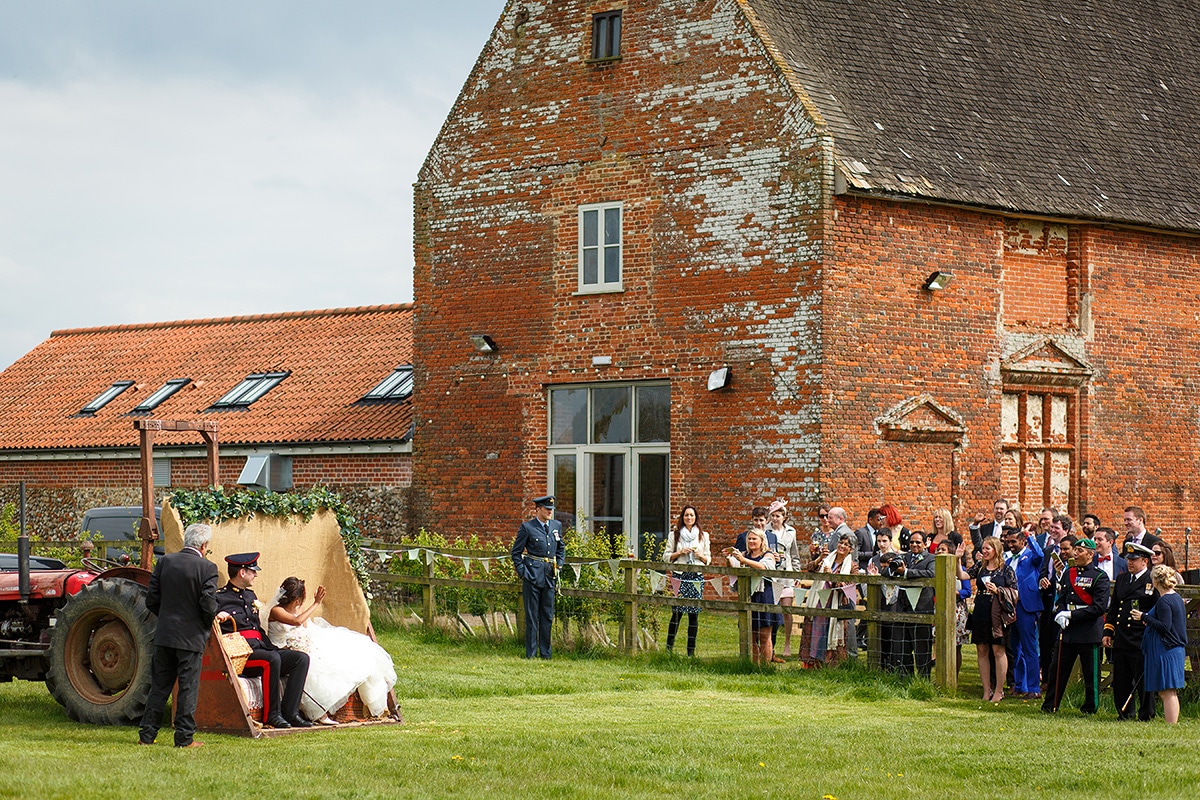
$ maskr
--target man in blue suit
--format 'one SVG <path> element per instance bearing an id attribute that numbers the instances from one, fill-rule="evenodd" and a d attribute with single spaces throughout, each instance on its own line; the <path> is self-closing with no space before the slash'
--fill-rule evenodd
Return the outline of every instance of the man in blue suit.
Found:
<path id="1" fill-rule="evenodd" d="M 1038 543 L 1034 526 L 1028 524 L 1021 533 L 1025 538 L 1025 544 L 1016 557 L 1013 564 L 1018 586 L 1018 600 L 1012 638 L 1014 657 L 1013 684 L 1018 697 L 1040 697 L 1039 622 L 1043 608 L 1043 598 L 1039 587 L 1044 553 Z"/>
<path id="2" fill-rule="evenodd" d="M 551 659 L 551 633 L 554 615 L 555 593 L 558 575 L 564 562 L 565 554 L 561 523 L 553 519 L 554 511 L 554 496 L 542 496 L 534 499 L 535 517 L 525 521 L 520 527 L 511 550 L 515 572 L 521 578 L 525 617 L 526 659 L 537 655 L 546 660 Z"/>

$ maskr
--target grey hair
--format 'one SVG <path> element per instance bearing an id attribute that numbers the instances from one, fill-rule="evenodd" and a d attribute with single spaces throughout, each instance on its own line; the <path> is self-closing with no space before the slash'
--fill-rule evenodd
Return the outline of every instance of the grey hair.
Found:
<path id="1" fill-rule="evenodd" d="M 201 523 L 194 523 L 186 528 L 183 535 L 184 546 L 196 549 L 208 544 L 212 537 L 212 530 L 209 525 Z"/>
<path id="2" fill-rule="evenodd" d="M 844 523 L 847 518 L 847 514 L 843 507 L 835 506 L 830 508 L 828 512 L 829 516 L 837 516 L 841 518 Z"/>

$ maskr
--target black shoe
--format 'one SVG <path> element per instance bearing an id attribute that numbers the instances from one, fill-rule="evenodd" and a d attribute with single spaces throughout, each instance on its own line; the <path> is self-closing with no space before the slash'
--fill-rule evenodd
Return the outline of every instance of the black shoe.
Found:
<path id="1" fill-rule="evenodd" d="M 298 715 L 288 720 L 292 727 L 301 728 L 308 728 L 313 726 L 313 724 L 302 716 Z"/>
<path id="2" fill-rule="evenodd" d="M 290 723 L 281 716 L 272 716 L 266 721 L 266 725 L 269 727 L 281 729 L 286 729 L 292 727 Z"/>

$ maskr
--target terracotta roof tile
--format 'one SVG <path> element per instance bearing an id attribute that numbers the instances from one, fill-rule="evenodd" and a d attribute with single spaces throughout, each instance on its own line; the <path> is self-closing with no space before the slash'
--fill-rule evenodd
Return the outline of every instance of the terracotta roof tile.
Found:
<path id="1" fill-rule="evenodd" d="M 411 402 L 359 404 L 359 400 L 400 365 L 412 362 L 412 304 L 404 304 L 128 325 L 58 331 L 0 374 L 0 451 L 134 446 L 137 442 L 131 410 L 170 379 L 189 378 L 192 382 L 161 404 L 152 414 L 161 419 L 215 420 L 220 423 L 221 444 L 371 442 L 407 440 L 412 424 Z M 291 375 L 245 410 L 204 411 L 251 373 L 289 370 Z M 111 384 L 126 379 L 136 384 L 90 417 L 78 412 Z M 192 442 L 192 437 L 163 435 L 163 443 Z"/>

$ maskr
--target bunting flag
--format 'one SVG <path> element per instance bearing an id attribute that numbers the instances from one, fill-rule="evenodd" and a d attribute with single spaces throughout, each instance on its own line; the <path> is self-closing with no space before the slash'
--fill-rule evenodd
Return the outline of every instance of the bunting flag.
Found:
<path id="1" fill-rule="evenodd" d="M 673 572 L 670 577 L 670 581 L 671 593 L 675 595 L 679 595 L 680 580 Z"/>
<path id="2" fill-rule="evenodd" d="M 661 573 L 650 571 L 650 580 L 652 591 L 657 592 L 661 591 L 666 583 L 666 576 Z"/>
<path id="3" fill-rule="evenodd" d="M 619 580 L 619 559 L 610 559 L 608 562 L 609 568 L 612 576 L 612 580 L 615 582 Z"/>
<path id="4" fill-rule="evenodd" d="M 483 566 L 484 572 L 490 574 L 491 564 L 492 559 L 486 558 L 481 560 L 482 566 Z"/>
<path id="5" fill-rule="evenodd" d="M 425 559 L 427 564 L 432 565 L 435 559 L 436 555 L 433 550 L 425 550 Z"/>
<path id="6" fill-rule="evenodd" d="M 420 555 L 420 550 L 417 548 L 409 549 L 407 554 L 409 560 L 418 560 Z"/>
<path id="7" fill-rule="evenodd" d="M 849 584 L 841 588 L 846 598 L 851 605 L 856 605 L 858 598 L 858 589 L 856 584 Z"/>
<path id="8" fill-rule="evenodd" d="M 755 594 L 762 590 L 763 583 L 764 579 L 760 577 L 753 577 L 751 584 L 751 595 Z"/>
<path id="9" fill-rule="evenodd" d="M 462 559 L 464 574 L 469 573 L 470 571 L 470 564 L 471 562 L 469 557 L 463 557 Z"/>
<path id="10" fill-rule="evenodd" d="M 812 589 L 809 591 L 815 591 L 817 596 L 819 605 L 822 607 L 827 607 L 829 599 L 833 592 L 833 589 L 824 588 L 822 589 Z"/>
<path id="11" fill-rule="evenodd" d="M 794 605 L 799 606 L 804 605 L 805 598 L 809 589 L 803 588 L 796 586 L 794 590 L 795 592 L 795 596 Z"/>
<path id="12" fill-rule="evenodd" d="M 376 552 L 382 564 L 386 565 L 390 560 L 393 556 L 393 554 L 389 552 L 385 551 L 373 551 Z"/>
<path id="13" fill-rule="evenodd" d="M 904 587 L 902 590 L 908 599 L 911 608 L 915 609 L 922 591 L 922 587 Z"/>

